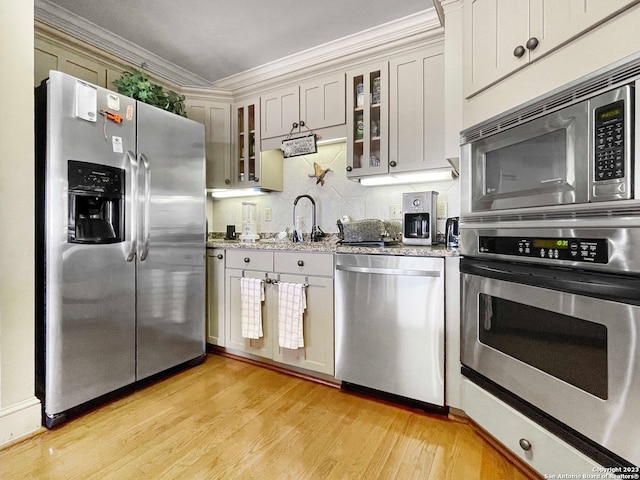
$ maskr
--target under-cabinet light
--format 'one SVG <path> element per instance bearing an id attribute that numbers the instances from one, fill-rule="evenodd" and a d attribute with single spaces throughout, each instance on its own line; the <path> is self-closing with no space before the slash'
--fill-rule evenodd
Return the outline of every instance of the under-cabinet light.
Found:
<path id="1" fill-rule="evenodd" d="M 440 181 L 451 180 L 455 177 L 455 173 L 450 169 L 442 169 L 438 170 L 434 170 L 421 172 L 392 174 L 394 175 L 377 176 L 366 178 L 361 178 L 360 183 L 365 186 L 377 186 L 416 183 L 426 183 Z"/>
<path id="2" fill-rule="evenodd" d="M 246 197 L 262 195 L 267 194 L 259 188 L 247 188 L 245 189 L 212 189 L 208 191 L 213 198 L 227 198 Z"/>
<path id="3" fill-rule="evenodd" d="M 333 138 L 322 140 L 323 139 L 318 139 L 316 143 L 319 146 L 332 144 L 346 142 L 347 138 L 346 137 L 342 137 L 340 138 Z"/>

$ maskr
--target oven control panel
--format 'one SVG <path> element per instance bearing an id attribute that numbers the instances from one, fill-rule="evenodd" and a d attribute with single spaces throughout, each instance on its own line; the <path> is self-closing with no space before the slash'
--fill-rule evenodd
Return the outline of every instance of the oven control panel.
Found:
<path id="1" fill-rule="evenodd" d="M 479 236 L 479 253 L 489 253 L 522 257 L 546 259 L 551 261 L 556 260 L 564 260 L 607 264 L 609 259 L 608 250 L 608 243 L 606 239 L 562 238 L 543 238 L 501 237 Z"/>

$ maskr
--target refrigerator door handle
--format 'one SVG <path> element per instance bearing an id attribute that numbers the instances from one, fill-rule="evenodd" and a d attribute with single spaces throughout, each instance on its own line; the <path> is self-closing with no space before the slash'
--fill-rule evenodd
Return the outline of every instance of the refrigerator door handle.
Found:
<path id="1" fill-rule="evenodd" d="M 137 248 L 137 230 L 138 226 L 137 217 L 137 207 L 138 187 L 137 183 L 138 171 L 138 163 L 135 156 L 131 151 L 127 151 L 126 154 L 129 160 L 131 171 L 130 177 L 131 191 L 129 196 L 130 200 L 130 222 L 131 244 L 126 258 L 127 262 L 131 262 L 135 259 Z"/>
<path id="2" fill-rule="evenodd" d="M 143 210 L 141 222 L 141 234 L 142 250 L 139 257 L 140 261 L 144 261 L 147 257 L 149 252 L 149 247 L 150 231 L 149 227 L 150 215 L 150 180 L 151 172 L 149 162 L 147 158 L 144 154 L 140 154 L 138 158 L 138 164 L 142 166 L 144 175 Z"/>

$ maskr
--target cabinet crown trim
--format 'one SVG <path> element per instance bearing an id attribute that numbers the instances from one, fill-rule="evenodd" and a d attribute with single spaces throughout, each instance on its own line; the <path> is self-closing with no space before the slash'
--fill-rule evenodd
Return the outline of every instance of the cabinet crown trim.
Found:
<path id="1" fill-rule="evenodd" d="M 430 8 L 388 23 L 359 32 L 303 51 L 246 71 L 212 82 L 170 62 L 155 54 L 106 30 L 67 10 L 47 0 L 35 0 L 34 15 L 36 20 L 77 38 L 85 42 L 133 65 L 145 65 L 145 70 L 153 75 L 166 80 L 180 87 L 190 87 L 216 90 L 220 93 L 226 90 L 243 95 L 253 87 L 267 88 L 269 81 L 274 82 L 283 75 L 292 75 L 304 70 L 307 75 L 316 72 L 326 72 L 330 67 L 341 68 L 352 62 L 371 58 L 374 54 L 382 55 L 390 50 L 406 48 L 431 39 L 438 40 L 443 39 L 443 29 L 435 8 Z"/>
<path id="2" fill-rule="evenodd" d="M 178 66 L 147 50 L 114 34 L 103 28 L 65 9 L 46 0 L 35 0 L 34 9 L 34 15 L 35 19 L 58 29 L 87 43 L 103 50 L 133 65 L 145 65 L 145 71 L 182 87 L 190 86 L 201 87 L 212 87 L 212 83 L 205 79 L 183 68 Z"/>
<path id="3" fill-rule="evenodd" d="M 444 31 L 434 7 L 376 27 L 375 27 L 323 44 L 228 77 L 215 82 L 215 87 L 242 92 L 260 84 L 261 88 L 270 88 L 269 81 L 280 82 L 282 76 L 292 75 L 302 71 L 308 76 L 342 69 L 356 62 L 365 61 L 370 62 L 375 55 L 387 56 L 394 51 L 408 48 L 431 41 L 438 42 L 444 38 Z"/>

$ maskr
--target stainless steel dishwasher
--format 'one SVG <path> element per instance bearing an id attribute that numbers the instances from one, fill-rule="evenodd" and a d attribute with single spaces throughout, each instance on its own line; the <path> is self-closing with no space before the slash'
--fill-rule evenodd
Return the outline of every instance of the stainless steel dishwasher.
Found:
<path id="1" fill-rule="evenodd" d="M 337 254 L 335 278 L 336 351 L 335 362 L 335 377 L 344 382 L 444 407 L 444 258 L 376 255 Z"/>

